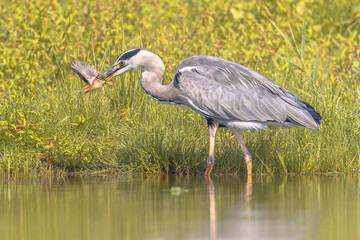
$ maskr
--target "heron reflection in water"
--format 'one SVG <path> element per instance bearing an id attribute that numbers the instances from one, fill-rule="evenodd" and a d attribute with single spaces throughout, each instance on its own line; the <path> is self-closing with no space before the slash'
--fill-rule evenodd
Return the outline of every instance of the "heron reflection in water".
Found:
<path id="1" fill-rule="evenodd" d="M 210 140 L 205 176 L 209 175 L 213 167 L 215 159 L 214 152 L 215 134 L 219 127 L 229 128 L 236 137 L 243 152 L 248 175 L 252 174 L 252 158 L 240 136 L 240 130 L 259 130 L 274 127 L 283 127 L 288 128 L 301 126 L 315 129 L 319 128 L 321 117 L 319 113 L 309 104 L 300 99 L 296 94 L 278 86 L 258 73 L 241 65 L 219 58 L 208 56 L 195 56 L 187 58 L 177 67 L 173 81 L 167 85 L 162 85 L 162 80 L 165 70 L 165 66 L 159 56 L 145 49 L 133 49 L 122 54 L 104 74 L 100 76 L 101 80 L 106 82 L 120 75 L 133 70 L 142 70 L 140 81 L 141 86 L 148 95 L 160 102 L 187 107 L 204 117 L 208 125 Z"/>
<path id="2" fill-rule="evenodd" d="M 209 198 L 209 233 L 210 239 L 217 239 L 217 227 L 218 229 L 217 222 L 216 208 L 215 191 L 215 186 L 210 176 L 205 176 Z M 247 175 L 247 180 L 244 184 L 244 198 L 245 202 L 244 203 L 247 214 L 250 215 L 250 204 L 252 196 L 252 175 Z"/>

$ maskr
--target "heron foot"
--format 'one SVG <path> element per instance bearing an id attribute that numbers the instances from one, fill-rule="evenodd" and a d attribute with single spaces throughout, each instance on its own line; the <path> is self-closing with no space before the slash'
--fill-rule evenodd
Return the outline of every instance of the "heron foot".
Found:
<path id="1" fill-rule="evenodd" d="M 210 176 L 206 176 L 205 174 L 205 180 L 208 186 L 214 185 L 213 184 L 213 182 Z"/>
<path id="2" fill-rule="evenodd" d="M 209 175 L 211 172 L 214 165 L 215 159 L 214 155 L 211 155 L 207 158 L 206 163 L 207 161 L 207 165 L 205 173 L 205 177 L 209 176 Z"/>
<path id="3" fill-rule="evenodd" d="M 210 177 L 209 176 L 212 170 L 214 164 L 210 164 L 212 165 L 207 165 L 204 176 L 206 177 Z"/>
<path id="4" fill-rule="evenodd" d="M 247 173 L 248 175 L 252 175 L 252 159 L 250 155 L 245 155 L 244 158 L 246 165 L 247 169 Z"/>

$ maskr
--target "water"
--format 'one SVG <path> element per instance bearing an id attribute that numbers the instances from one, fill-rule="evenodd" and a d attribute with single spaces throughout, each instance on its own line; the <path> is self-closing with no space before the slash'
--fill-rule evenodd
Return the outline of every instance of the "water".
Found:
<path id="1" fill-rule="evenodd" d="M 9 182 L 5 180 L 0 185 L 0 239 L 53 239 L 183 239 L 348 239 L 360 239 L 360 177 L 356 175 L 344 176 L 258 177 L 248 178 L 244 177 L 218 176 L 207 180 L 202 177 L 87 177 L 67 178 L 55 181 L 29 181 Z"/>

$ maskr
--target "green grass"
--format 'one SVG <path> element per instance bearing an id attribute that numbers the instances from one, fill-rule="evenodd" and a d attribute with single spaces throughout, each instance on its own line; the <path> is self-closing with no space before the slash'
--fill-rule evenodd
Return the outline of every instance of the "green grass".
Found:
<path id="1" fill-rule="evenodd" d="M 252 133 L 243 131 L 244 140 L 253 157 L 255 173 L 290 174 L 360 171 L 360 10 L 356 0 L 327 2 L 319 1 L 248 1 L 241 3 L 217 1 L 160 1 L 127 1 L 119 3 L 104 0 L 100 3 L 86 1 L 37 3 L 32 1 L 0 3 L 0 175 L 31 175 L 75 172 L 100 173 L 197 173 L 204 170 L 208 147 L 207 123 L 195 113 L 184 108 L 160 104 L 146 95 L 142 90 L 139 83 L 140 71 L 129 73 L 115 80 L 107 88 L 104 96 L 101 91 L 84 95 L 78 92 L 82 83 L 65 65 L 70 61 L 81 60 L 89 63 L 103 73 L 124 51 L 133 48 L 146 48 L 158 54 L 167 66 L 164 83 L 172 81 L 173 74 L 177 65 L 185 58 L 194 55 L 212 55 L 242 64 L 262 74 L 277 84 L 297 93 L 299 97 L 313 105 L 321 113 L 323 120 L 319 130 L 303 129 L 275 129 Z M 224 128 L 217 133 L 214 173 L 243 173 L 245 169 L 242 153 L 231 133 Z"/>

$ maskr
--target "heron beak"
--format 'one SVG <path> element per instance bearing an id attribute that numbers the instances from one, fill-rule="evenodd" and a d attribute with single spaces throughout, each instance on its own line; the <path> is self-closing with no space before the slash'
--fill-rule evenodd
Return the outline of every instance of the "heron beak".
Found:
<path id="1" fill-rule="evenodd" d="M 105 73 L 100 76 L 100 80 L 105 81 L 105 82 L 110 80 L 116 76 L 117 76 L 117 71 L 121 68 L 115 68 L 114 66 L 112 67 L 105 72 Z"/>
<path id="2" fill-rule="evenodd" d="M 104 83 L 108 81 L 129 71 L 134 70 L 134 68 L 130 65 L 125 65 L 121 66 L 117 65 L 114 65 L 102 75 L 100 76 L 100 80 L 103 84 Z"/>

